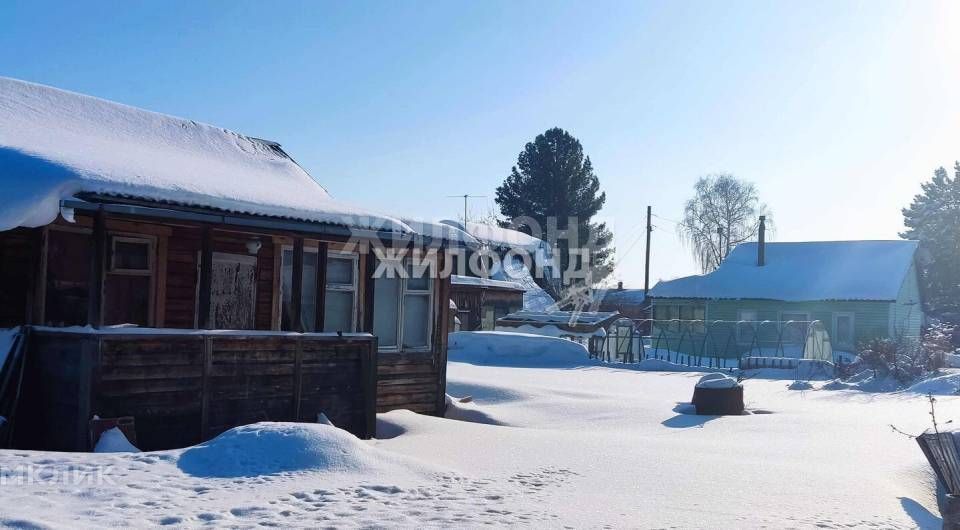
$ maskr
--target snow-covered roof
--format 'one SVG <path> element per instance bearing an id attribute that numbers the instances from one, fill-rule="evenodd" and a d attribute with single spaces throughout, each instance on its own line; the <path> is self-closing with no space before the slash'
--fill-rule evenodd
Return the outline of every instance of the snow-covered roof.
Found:
<path id="1" fill-rule="evenodd" d="M 706 275 L 685 277 L 670 281 L 661 281 L 651 289 L 650 296 L 657 298 L 756 299 L 791 301 L 857 300 L 871 300 L 886 301 L 895 300 L 914 259 L 918 243 L 914 241 L 892 240 L 879 241 L 770 242 L 766 243 L 764 266 L 757 266 L 757 243 L 745 243 L 738 245 L 716 270 Z"/>
<path id="2" fill-rule="evenodd" d="M 534 253 L 541 249 L 548 249 L 549 245 L 542 240 L 519 231 L 480 223 L 467 222 L 465 227 L 463 222 L 452 220 L 443 220 L 442 223 L 452 226 L 469 234 L 484 244 L 503 249 L 521 249 L 531 253 Z"/>
<path id="3" fill-rule="evenodd" d="M 400 220 L 418 234 L 435 239 L 440 239 L 451 242 L 470 248 L 477 248 L 482 245 L 477 239 L 456 227 L 440 222 L 436 222 L 406 217 L 401 217 Z"/>
<path id="4" fill-rule="evenodd" d="M 505 323 L 518 324 L 524 323 L 534 325 L 568 325 L 573 324 L 590 326 L 603 324 L 619 315 L 617 312 L 585 312 L 563 311 L 551 311 L 545 312 L 524 310 L 508 314 L 497 321 L 499 326 L 501 322 Z"/>
<path id="5" fill-rule="evenodd" d="M 398 219 L 374 213 L 333 200 L 326 190 L 274 143 L 253 138 L 224 129 L 71 92 L 9 78 L 0 78 L 0 183 L 4 192 L 4 206 L 0 213 L 0 231 L 20 226 L 42 226 L 53 221 L 59 211 L 60 201 L 85 193 L 150 200 L 185 206 L 196 206 L 238 213 L 251 214 L 406 233 L 413 231 Z"/>
<path id="6" fill-rule="evenodd" d="M 633 304 L 638 305 L 643 303 L 645 299 L 644 289 L 611 289 L 604 292 L 601 301 L 606 304 Z"/>
<path id="7" fill-rule="evenodd" d="M 482 287 L 504 289 L 509 290 L 520 291 L 524 290 L 523 286 L 516 282 L 468 276 L 460 275 L 451 275 L 451 284 L 456 285 Z"/>

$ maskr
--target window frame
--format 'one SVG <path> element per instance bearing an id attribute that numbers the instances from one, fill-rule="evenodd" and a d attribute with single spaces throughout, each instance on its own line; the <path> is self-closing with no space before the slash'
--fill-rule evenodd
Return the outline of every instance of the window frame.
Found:
<path id="1" fill-rule="evenodd" d="M 416 289 L 412 290 L 408 289 L 408 278 L 400 277 L 396 279 L 400 282 L 399 295 L 396 302 L 397 306 L 397 340 L 395 346 L 380 346 L 378 341 L 378 352 L 389 353 L 416 352 L 432 352 L 433 344 L 434 321 L 436 317 L 435 296 L 436 290 L 434 274 L 428 276 L 428 286 L 426 290 Z M 405 346 L 403 326 L 405 315 L 405 307 L 404 300 L 408 294 L 415 296 L 426 296 L 428 311 L 427 318 L 427 328 L 426 332 L 427 342 L 426 346 L 409 347 Z M 405 270 L 408 264 L 413 265 L 413 259 L 408 257 L 403 259 L 393 258 L 381 258 L 381 261 L 387 261 L 400 262 L 400 269 Z M 435 262 L 425 260 L 420 263 L 427 263 L 429 270 L 436 271 Z M 372 310 L 376 313 L 376 306 Z"/>
<path id="2" fill-rule="evenodd" d="M 326 291 L 352 292 L 351 321 L 351 328 L 348 332 L 352 333 L 357 331 L 358 321 L 358 306 L 359 276 L 360 272 L 359 265 L 359 254 L 351 252 L 338 250 L 328 250 L 327 255 L 327 263 L 323 264 L 326 278 L 326 268 L 331 259 L 351 260 L 352 264 L 352 283 L 348 288 L 346 284 L 332 284 L 327 280 L 324 287 L 324 304 L 326 304 Z M 326 310 L 324 307 L 324 318 L 323 327 L 326 327 Z"/>
<path id="3" fill-rule="evenodd" d="M 838 338 L 835 342 L 831 341 L 833 346 L 842 348 L 851 347 L 855 347 L 856 343 L 856 336 L 855 327 L 856 319 L 855 312 L 849 311 L 832 312 L 832 325 L 833 336 Z M 838 327 L 837 322 L 839 317 L 849 317 L 850 321 L 850 342 L 840 342 L 837 331 Z"/>
<path id="4" fill-rule="evenodd" d="M 109 239 L 109 262 L 102 264 L 103 282 L 100 293 L 104 302 L 100 308 L 100 318 L 103 319 L 106 312 L 106 305 L 109 301 L 107 295 L 107 285 L 111 275 L 116 276 L 148 277 L 147 323 L 145 327 L 154 327 L 157 322 L 157 309 L 156 305 L 157 297 L 158 268 L 157 263 L 157 236 L 125 232 L 118 232 L 108 231 L 107 235 Z M 123 269 L 115 267 L 116 253 L 116 242 L 147 244 L 147 269 Z"/>
<path id="5" fill-rule="evenodd" d="M 741 345 L 748 345 L 752 344 L 753 340 L 757 338 L 760 332 L 759 328 L 754 326 L 753 324 L 760 322 L 758 309 L 738 309 L 737 314 L 737 320 L 736 335 L 737 343 Z M 750 328 L 751 327 L 753 335 L 750 340 L 746 340 L 743 336 L 741 322 L 751 322 Z M 744 318 L 744 313 L 752 313 L 752 318 Z"/>
<path id="6" fill-rule="evenodd" d="M 110 261 L 105 271 L 108 274 L 135 276 L 152 276 L 155 271 L 155 249 L 156 243 L 155 238 L 147 236 L 142 236 L 110 234 Z M 116 247 L 118 242 L 125 243 L 145 244 L 147 247 L 147 269 L 124 269 L 116 267 Z"/>

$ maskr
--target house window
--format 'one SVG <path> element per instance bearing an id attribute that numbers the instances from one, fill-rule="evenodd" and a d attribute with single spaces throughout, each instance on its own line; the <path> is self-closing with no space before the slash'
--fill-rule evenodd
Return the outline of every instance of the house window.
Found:
<path id="1" fill-rule="evenodd" d="M 780 316 L 783 343 L 789 345 L 789 344 L 796 345 L 801 344 L 805 341 L 809 322 L 809 314 L 802 312 L 781 312 Z"/>
<path id="2" fill-rule="evenodd" d="M 119 236 L 112 236 L 110 240 L 110 255 L 104 281 L 103 321 L 105 325 L 134 324 L 141 326 L 149 326 L 152 321 L 152 313 L 151 309 L 153 280 L 153 239 Z"/>
<path id="3" fill-rule="evenodd" d="M 433 284 L 431 264 L 415 264 L 407 260 L 404 264 L 407 278 L 391 277 L 389 273 L 375 279 L 374 296 L 374 333 L 378 338 L 379 348 L 386 351 L 395 350 L 429 350 L 431 343 L 430 337 L 432 329 L 433 313 Z"/>
<path id="4" fill-rule="evenodd" d="M 316 248 L 304 248 L 301 296 L 301 329 L 306 332 L 316 332 L 316 301 L 317 287 L 316 282 L 317 272 L 318 252 Z M 281 329 L 287 331 L 296 329 L 292 320 L 293 261 L 293 248 L 284 246 L 282 253 L 281 264 Z"/>
<path id="5" fill-rule="evenodd" d="M 356 330 L 356 310 L 358 267 L 358 255 L 350 253 L 329 252 L 326 270 L 326 286 L 324 302 L 324 313 L 323 332 L 352 332 Z"/>
<path id="6" fill-rule="evenodd" d="M 757 311 L 755 310 L 738 310 L 737 337 L 738 344 L 744 344 L 748 345 L 752 344 L 757 335 L 759 325 Z"/>
<path id="7" fill-rule="evenodd" d="M 855 318 L 853 312 L 839 312 L 833 314 L 833 342 L 835 347 L 852 348 L 855 346 L 855 333 L 854 328 Z"/>

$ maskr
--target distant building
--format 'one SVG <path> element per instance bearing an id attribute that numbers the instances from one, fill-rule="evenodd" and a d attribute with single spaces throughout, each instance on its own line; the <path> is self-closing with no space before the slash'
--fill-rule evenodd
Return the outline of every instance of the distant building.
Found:
<path id="1" fill-rule="evenodd" d="M 622 282 L 618 282 L 617 288 L 605 291 L 600 298 L 599 311 L 608 312 L 615 311 L 635 321 L 642 321 L 650 318 L 650 303 L 644 293 L 644 289 L 625 289 Z"/>
<path id="2" fill-rule="evenodd" d="M 518 231 L 484 224 L 447 220 L 440 223 L 466 233 L 480 243 L 484 250 L 497 255 L 501 263 L 478 274 L 462 264 L 455 262 L 452 270 L 458 273 L 451 277 L 451 299 L 457 306 L 457 316 L 462 331 L 493 330 L 497 319 L 514 312 L 524 310 L 543 311 L 555 304 L 554 298 L 543 289 L 534 278 L 535 273 L 548 278 L 551 249 L 546 242 Z M 473 261 L 469 253 L 466 261 Z M 525 262 L 523 253 L 529 258 Z"/>
<path id="3" fill-rule="evenodd" d="M 756 322 L 820 321 L 829 335 L 834 349 L 853 351 L 861 342 L 874 338 L 918 338 L 924 321 L 916 265 L 917 241 L 846 241 L 747 243 L 738 245 L 716 270 L 710 273 L 659 282 L 650 292 L 655 322 L 654 331 L 677 334 L 681 331 L 680 321 L 731 321 L 727 338 L 715 336 L 710 339 L 720 343 L 728 341 L 744 349 L 749 348 L 757 332 Z M 804 330 L 787 331 L 796 335 Z M 695 329 L 703 330 L 703 325 L 696 325 Z"/>

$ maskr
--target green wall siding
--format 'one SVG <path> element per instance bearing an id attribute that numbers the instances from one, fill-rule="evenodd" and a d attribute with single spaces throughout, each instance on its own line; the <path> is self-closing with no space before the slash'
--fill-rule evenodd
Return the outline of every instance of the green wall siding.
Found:
<path id="1" fill-rule="evenodd" d="M 788 302 L 765 300 L 707 300 L 685 299 L 652 299 L 655 315 L 658 306 L 671 305 L 706 305 L 706 320 L 724 320 L 732 323 L 713 327 L 714 331 L 709 339 L 722 349 L 742 353 L 749 349 L 749 344 L 737 344 L 734 322 L 740 319 L 740 311 L 756 311 L 757 320 L 780 321 L 782 313 L 807 313 L 810 320 L 820 320 L 830 335 L 834 336 L 834 313 L 852 313 L 854 317 L 854 336 L 857 344 L 870 338 L 890 336 L 892 303 L 873 301 L 838 301 Z M 679 350 L 683 353 L 699 354 L 703 349 L 703 337 L 692 333 Z M 657 337 L 661 332 L 674 344 L 679 344 L 681 331 L 654 325 L 653 337 Z M 776 342 L 776 333 L 768 327 L 766 332 L 761 331 L 761 340 L 768 346 Z M 849 349 L 834 344 L 835 349 Z"/>
<path id="2" fill-rule="evenodd" d="M 896 302 L 891 305 L 890 316 L 890 323 L 891 333 L 896 336 L 900 336 L 909 339 L 919 339 L 924 318 L 921 302 L 918 277 L 915 265 L 911 265 L 910 269 L 900 289 Z"/>

